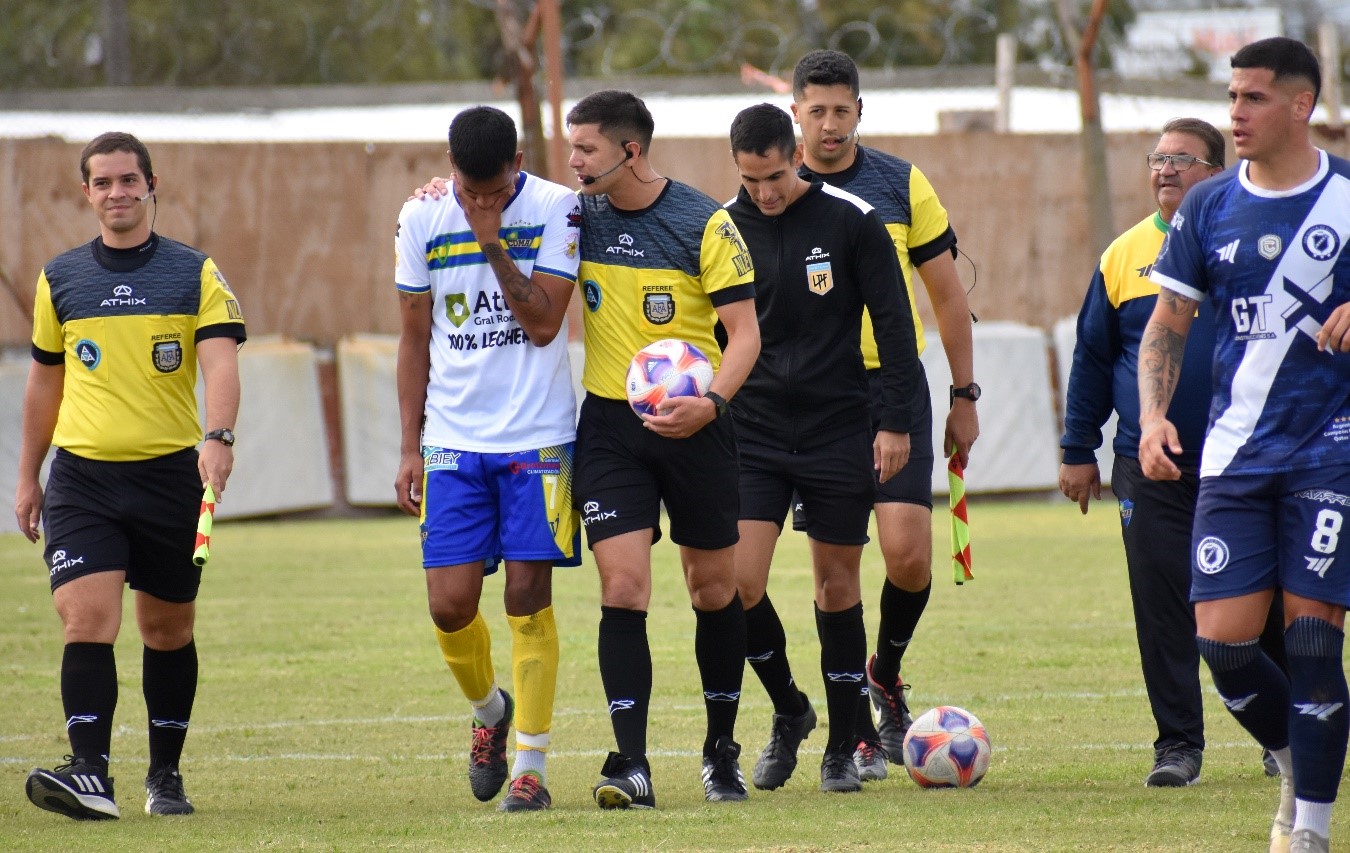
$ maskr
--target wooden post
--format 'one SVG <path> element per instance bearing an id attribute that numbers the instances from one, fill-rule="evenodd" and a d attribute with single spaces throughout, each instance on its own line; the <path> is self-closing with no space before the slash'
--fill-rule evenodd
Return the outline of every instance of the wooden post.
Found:
<path id="1" fill-rule="evenodd" d="M 1009 33 L 1000 33 L 996 40 L 996 75 L 997 103 L 995 115 L 995 131 L 999 133 L 1007 133 L 1011 131 L 1011 97 L 1014 81 L 1017 50 L 1016 37 Z"/>

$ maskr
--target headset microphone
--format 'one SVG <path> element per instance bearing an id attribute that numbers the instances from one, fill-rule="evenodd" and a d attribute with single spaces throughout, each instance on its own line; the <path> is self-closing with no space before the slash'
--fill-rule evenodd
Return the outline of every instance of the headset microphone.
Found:
<path id="1" fill-rule="evenodd" d="M 140 203 L 145 203 L 152 197 L 153 193 L 148 191 L 145 195 L 139 196 L 133 196 L 134 200 Z"/>
<path id="2" fill-rule="evenodd" d="M 586 176 L 579 179 L 580 183 L 585 186 L 589 186 L 606 177 L 619 169 L 629 160 L 634 156 L 632 150 L 625 147 L 625 155 L 624 159 L 611 168 L 596 176 Z"/>

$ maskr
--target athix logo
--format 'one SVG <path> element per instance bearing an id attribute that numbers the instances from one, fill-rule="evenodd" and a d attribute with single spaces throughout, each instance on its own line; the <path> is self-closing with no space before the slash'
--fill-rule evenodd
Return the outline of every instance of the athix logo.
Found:
<path id="1" fill-rule="evenodd" d="M 1317 574 L 1321 579 L 1325 579 L 1325 575 L 1334 562 L 1335 557 L 1311 557 L 1305 556 L 1304 558 L 1307 562 L 1306 569 Z"/>
<path id="2" fill-rule="evenodd" d="M 829 252 L 824 251 L 822 247 L 813 247 L 809 255 L 804 260 L 808 262 L 829 259 L 831 256 Z"/>
<path id="3" fill-rule="evenodd" d="M 589 501 L 584 504 L 582 511 L 582 520 L 584 525 L 590 525 L 590 524 L 617 517 L 617 511 L 609 510 L 602 510 L 597 501 Z"/>
<path id="4" fill-rule="evenodd" d="M 189 721 L 183 721 L 169 720 L 151 719 L 151 725 L 158 728 L 185 730 L 189 728 Z"/>
<path id="5" fill-rule="evenodd" d="M 49 576 L 53 576 L 60 572 L 84 563 L 84 558 L 82 555 L 78 557 L 69 557 L 67 553 L 64 549 L 58 549 L 52 553 Z"/>
<path id="6" fill-rule="evenodd" d="M 1246 696 L 1231 699 L 1223 698 L 1224 703 L 1230 712 L 1237 713 L 1242 711 L 1256 698 L 1257 694 L 1253 693 Z"/>
<path id="7" fill-rule="evenodd" d="M 621 233 L 618 238 L 619 245 L 616 246 L 612 245 L 606 248 L 606 253 L 613 254 L 619 254 L 636 258 L 645 258 L 645 250 L 632 248 L 634 244 L 634 238 L 630 235 L 626 233 Z"/>
<path id="8" fill-rule="evenodd" d="M 1218 261 L 1221 262 L 1235 263 L 1235 256 L 1241 240 L 1237 239 L 1222 247 L 1215 250 L 1218 256 Z"/>
<path id="9" fill-rule="evenodd" d="M 113 287 L 113 298 L 105 299 L 101 302 L 101 307 L 119 307 L 144 306 L 148 304 L 145 298 L 134 297 L 132 287 L 124 284 Z"/>
<path id="10" fill-rule="evenodd" d="M 752 661 L 766 661 L 772 659 L 775 653 L 771 650 L 758 655 L 747 655 L 745 660 Z"/>
<path id="11" fill-rule="evenodd" d="M 1326 722 L 1337 711 L 1343 707 L 1343 703 L 1337 702 L 1335 703 L 1295 703 L 1294 706 L 1298 711 L 1299 715 L 1314 716 L 1321 722 Z"/>
<path id="12" fill-rule="evenodd" d="M 98 722 L 98 715 L 73 715 L 68 720 L 66 725 L 68 729 L 77 724 L 86 724 Z"/>
<path id="13" fill-rule="evenodd" d="M 635 700 L 621 699 L 611 700 L 608 707 L 608 711 L 611 716 L 615 713 L 621 711 L 632 710 L 635 705 Z"/>
<path id="14" fill-rule="evenodd" d="M 741 695 L 739 691 L 733 693 L 729 692 L 704 691 L 704 696 L 706 701 L 731 702 L 738 702 Z"/>

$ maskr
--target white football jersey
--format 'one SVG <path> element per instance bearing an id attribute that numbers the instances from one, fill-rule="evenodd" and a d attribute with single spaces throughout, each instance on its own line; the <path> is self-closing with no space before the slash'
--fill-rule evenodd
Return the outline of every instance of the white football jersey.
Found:
<path id="1" fill-rule="evenodd" d="M 422 441 L 426 445 L 489 453 L 515 452 L 566 443 L 575 440 L 575 404 L 567 347 L 567 323 L 548 346 L 534 346 L 517 322 L 453 192 L 440 198 L 408 201 L 400 212 L 396 240 L 396 285 L 400 292 L 429 293 L 433 300 L 431 364 Z M 515 193 L 502 214 L 501 241 L 523 274 L 546 273 L 575 283 L 578 270 L 580 211 L 575 194 L 566 188 L 521 171 Z"/>

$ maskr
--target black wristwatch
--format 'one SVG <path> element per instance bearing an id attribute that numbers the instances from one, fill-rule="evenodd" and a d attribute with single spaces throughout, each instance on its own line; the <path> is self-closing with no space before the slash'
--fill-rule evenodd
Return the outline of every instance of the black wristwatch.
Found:
<path id="1" fill-rule="evenodd" d="M 723 417 L 728 412 L 728 401 L 715 392 L 708 391 L 702 396 L 714 403 L 715 409 L 715 419 Z"/>
<path id="2" fill-rule="evenodd" d="M 973 382 L 968 385 L 961 387 L 951 386 L 950 391 L 950 404 L 954 404 L 954 401 L 958 398 L 963 398 L 974 402 L 980 399 L 982 392 L 980 386 Z"/>
<path id="3" fill-rule="evenodd" d="M 235 436 L 232 430 L 228 428 L 219 428 L 208 432 L 204 435 L 203 440 L 215 440 L 227 447 L 232 447 L 235 443 Z"/>

